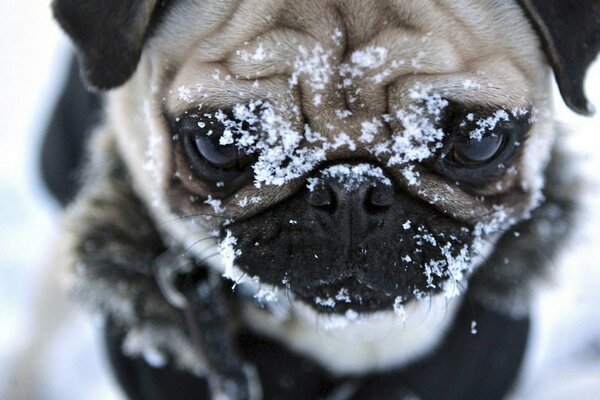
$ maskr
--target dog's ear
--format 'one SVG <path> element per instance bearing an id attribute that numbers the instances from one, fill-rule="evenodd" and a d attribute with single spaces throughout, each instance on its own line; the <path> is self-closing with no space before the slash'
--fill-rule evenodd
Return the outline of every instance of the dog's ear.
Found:
<path id="1" fill-rule="evenodd" d="M 542 40 L 545 52 L 552 66 L 562 96 L 566 104 L 577 113 L 589 115 L 594 113 L 594 107 L 587 100 L 584 91 L 584 82 L 586 71 L 600 51 L 600 0 L 519 0 Z"/>
<path id="2" fill-rule="evenodd" d="M 149 27 L 157 6 L 158 0 L 53 0 L 52 7 L 54 15 L 57 20 L 76 45 L 82 74 L 87 84 L 96 89 L 108 89 L 116 87 L 127 81 L 134 72 L 141 56 L 142 49 Z"/>

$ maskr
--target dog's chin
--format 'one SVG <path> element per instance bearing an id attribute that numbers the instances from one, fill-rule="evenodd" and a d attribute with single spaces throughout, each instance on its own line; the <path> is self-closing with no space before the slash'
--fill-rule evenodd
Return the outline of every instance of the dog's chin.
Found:
<path id="1" fill-rule="evenodd" d="M 459 280 L 467 274 L 471 266 L 474 240 L 472 228 L 436 210 L 424 202 L 401 193 L 395 193 L 395 202 L 384 211 L 363 214 L 361 222 L 346 225 L 340 221 L 327 221 L 305 201 L 305 195 L 300 193 L 255 216 L 234 222 L 226 227 L 226 232 L 236 238 L 235 250 L 238 254 L 235 263 L 242 273 L 252 277 L 258 277 L 262 285 L 282 288 L 294 297 L 321 313 L 343 314 L 350 310 L 362 313 L 389 311 L 395 307 L 439 292 L 460 284 Z"/>

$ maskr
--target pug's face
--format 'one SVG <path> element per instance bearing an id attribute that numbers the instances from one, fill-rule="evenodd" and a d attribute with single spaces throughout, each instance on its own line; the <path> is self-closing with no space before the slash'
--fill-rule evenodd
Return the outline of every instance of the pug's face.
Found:
<path id="1" fill-rule="evenodd" d="M 264 1 L 190 1 L 175 3 L 166 11 L 145 48 L 138 71 L 126 85 L 111 94 L 108 114 L 137 189 L 151 206 L 158 224 L 173 240 L 235 281 L 254 278 L 263 290 L 281 291 L 325 313 L 383 311 L 443 290 L 450 297 L 465 287 L 468 274 L 488 255 L 496 238 L 512 224 L 525 217 L 539 199 L 541 172 L 547 160 L 554 129 L 547 115 L 549 74 L 535 37 L 521 9 L 505 2 L 479 1 L 475 7 L 464 1 L 306 2 Z"/>

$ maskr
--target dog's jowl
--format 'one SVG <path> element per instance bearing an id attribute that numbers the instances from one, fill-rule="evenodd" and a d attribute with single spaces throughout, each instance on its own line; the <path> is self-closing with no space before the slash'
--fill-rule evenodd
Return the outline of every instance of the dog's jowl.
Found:
<path id="1" fill-rule="evenodd" d="M 86 1 L 54 0 L 53 13 L 77 47 L 82 75 L 89 88 L 106 91 L 103 121 L 89 142 L 90 157 L 81 191 L 67 209 L 61 259 L 76 297 L 104 316 L 107 348 L 116 376 L 131 399 L 503 399 L 514 387 L 527 346 L 529 303 L 535 280 L 545 274 L 549 260 L 565 239 L 574 209 L 575 190 L 560 177 L 569 167 L 561 149 L 552 112 L 551 83 L 555 77 L 565 102 L 577 113 L 592 114 L 583 89 L 584 74 L 600 48 L 599 3 L 591 0 L 568 4 L 560 1 L 332 0 L 298 1 L 270 0 Z"/>

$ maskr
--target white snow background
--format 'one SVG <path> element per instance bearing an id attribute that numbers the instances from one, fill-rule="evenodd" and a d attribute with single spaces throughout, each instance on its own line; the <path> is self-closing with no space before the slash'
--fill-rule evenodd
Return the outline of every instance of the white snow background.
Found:
<path id="1" fill-rule="evenodd" d="M 42 132 L 63 80 L 69 44 L 52 20 L 47 1 L 23 0 L 1 0 L 0 5 L 0 139 L 0 400 L 29 400 L 122 399 L 122 395 L 112 382 L 100 349 L 101 343 L 92 318 L 68 306 L 55 281 L 57 271 L 49 270 L 50 258 L 60 223 L 59 210 L 41 186 L 38 160 Z M 580 168 L 588 182 L 585 195 L 585 216 L 567 250 L 556 263 L 556 277 L 540 291 L 534 314 L 534 328 L 523 381 L 513 399 L 598 399 L 600 391 L 600 225 L 600 148 L 600 114 L 593 119 L 578 117 L 565 108 L 556 91 L 558 119 L 574 128 L 567 136 L 567 143 L 581 161 Z M 597 63 L 588 75 L 587 91 L 591 101 L 600 109 L 600 63 Z"/>

